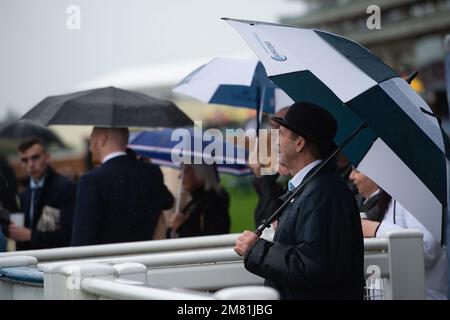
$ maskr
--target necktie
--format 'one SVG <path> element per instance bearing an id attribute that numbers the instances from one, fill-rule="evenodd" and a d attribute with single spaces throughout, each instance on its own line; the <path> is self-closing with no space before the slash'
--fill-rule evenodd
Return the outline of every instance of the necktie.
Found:
<path id="1" fill-rule="evenodd" d="M 295 188 L 294 184 L 290 181 L 288 183 L 288 191 L 293 191 Z"/>
<path id="2" fill-rule="evenodd" d="M 31 194 L 30 213 L 29 217 L 30 219 L 30 225 L 31 227 L 33 223 L 33 219 L 35 212 L 36 214 L 38 203 L 39 203 L 39 199 L 42 192 L 42 187 L 32 187 L 31 190 Z"/>

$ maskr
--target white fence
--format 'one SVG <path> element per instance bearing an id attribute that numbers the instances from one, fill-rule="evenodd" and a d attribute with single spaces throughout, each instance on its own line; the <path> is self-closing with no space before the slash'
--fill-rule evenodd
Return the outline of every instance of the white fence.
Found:
<path id="1" fill-rule="evenodd" d="M 95 256 L 103 246 L 41 250 L 26 253 L 36 253 L 35 256 L 21 257 L 14 253 L 0 259 L 0 269 L 5 270 L 13 270 L 17 267 L 27 267 L 35 273 L 43 275 L 42 283 L 19 280 L 13 276 L 3 276 L 0 280 L 0 299 L 167 299 L 185 299 L 189 296 L 196 299 L 238 299 L 237 297 L 248 299 L 266 298 L 274 299 L 278 296 L 272 289 L 261 287 L 263 279 L 246 271 L 243 265 L 242 258 L 233 251 L 232 247 L 238 235 L 228 235 L 168 240 L 153 241 L 149 243 L 139 243 L 138 250 L 132 246 L 134 243 L 107 245 L 107 252 Z M 422 234 L 411 230 L 387 233 L 383 239 L 365 239 L 365 272 L 368 279 L 381 279 L 384 287 L 384 299 L 425 299 L 425 277 L 422 238 Z M 124 249 L 133 247 L 129 253 Z M 71 256 L 69 251 L 76 249 Z M 211 290 L 217 293 L 204 293 Z M 261 296 L 254 294 L 260 292 Z"/>

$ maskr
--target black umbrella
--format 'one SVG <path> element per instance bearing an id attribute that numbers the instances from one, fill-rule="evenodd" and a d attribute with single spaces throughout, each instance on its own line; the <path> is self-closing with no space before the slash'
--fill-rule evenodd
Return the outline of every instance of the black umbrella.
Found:
<path id="1" fill-rule="evenodd" d="M 171 101 L 154 98 L 141 93 L 120 89 L 113 87 L 106 87 L 67 94 L 63 95 L 47 97 L 23 116 L 22 119 L 28 119 L 43 125 L 90 125 L 102 127 L 168 127 L 193 126 L 193 121 Z"/>
<path id="2" fill-rule="evenodd" d="M 39 138 L 44 144 L 49 145 L 55 144 L 60 147 L 64 148 L 65 146 L 61 139 L 52 131 L 44 127 L 36 125 L 29 121 L 23 120 L 15 120 L 17 121 L 8 122 L 0 127 L 0 137 L 6 139 L 17 140 L 21 140 L 33 137 Z"/>

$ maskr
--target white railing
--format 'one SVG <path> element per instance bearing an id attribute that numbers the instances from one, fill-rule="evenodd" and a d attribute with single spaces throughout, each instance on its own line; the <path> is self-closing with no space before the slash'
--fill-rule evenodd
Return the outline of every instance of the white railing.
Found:
<path id="1" fill-rule="evenodd" d="M 135 281 L 88 278 L 81 281 L 81 286 L 82 290 L 94 295 L 99 299 L 114 299 L 127 300 L 131 299 L 136 300 L 212 300 L 216 299 L 221 300 L 275 300 L 279 299 L 279 295 L 277 291 L 271 288 L 260 286 L 247 286 L 232 288 L 227 288 L 220 290 L 213 294 L 188 290 L 173 289 L 169 288 L 143 286 L 143 284 Z"/>
<path id="2" fill-rule="evenodd" d="M 219 290 L 225 287 L 244 285 L 259 285 L 263 284 L 263 279 L 246 271 L 243 265 L 242 258 L 235 253 L 229 244 L 227 248 L 178 250 L 174 252 L 154 253 L 135 255 L 126 255 L 121 250 L 121 255 L 117 257 L 106 256 L 82 260 L 45 262 L 37 264 L 38 268 L 44 272 L 44 285 L 43 296 L 47 299 L 93 298 L 90 294 L 89 288 L 85 293 L 73 296 L 72 291 L 67 288 L 73 279 L 81 279 L 80 285 L 85 278 L 100 277 L 104 280 L 112 281 L 116 279 L 139 281 L 152 286 L 179 287 L 186 289 L 205 290 Z M 410 230 L 387 233 L 383 239 L 365 239 L 365 266 L 366 278 L 372 279 L 377 278 L 382 279 L 384 286 L 384 299 L 425 299 L 425 277 L 422 240 L 422 233 Z M 28 264 L 32 266 L 36 264 L 36 259 L 32 257 L 8 257 L 0 259 L 0 267 Z M 0 281 L 0 297 L 7 299 L 17 295 L 1 292 L 7 281 Z M 188 247 L 178 243 L 186 239 L 164 240 L 165 241 L 178 241 L 177 248 Z M 86 271 L 93 265 L 97 266 L 91 272 Z M 13 290 L 14 285 L 10 285 L 9 290 Z"/>
<path id="3" fill-rule="evenodd" d="M 52 291 L 53 298 L 74 300 L 87 299 L 155 299 L 162 300 L 166 299 L 175 300 L 181 299 L 185 300 L 236 299 L 279 299 L 278 293 L 273 289 L 260 286 L 241 286 L 238 288 L 230 288 L 222 289 L 213 294 L 199 291 L 195 291 L 184 288 L 160 285 L 147 280 L 146 269 L 145 265 L 133 263 L 129 264 L 107 265 L 100 263 L 81 263 L 79 264 L 67 265 L 61 268 L 58 276 L 54 280 Z"/>
<path id="4" fill-rule="evenodd" d="M 21 299 L 36 300 L 43 299 L 44 293 L 42 286 L 37 284 L 28 282 L 16 281 L 10 278 L 0 278 L 0 300 L 17 300 Z M 16 267 L 36 267 L 37 261 L 36 257 L 24 256 L 15 256 L 11 257 L 0 258 L 0 268 L 8 268 L 13 269 Z"/>
<path id="5" fill-rule="evenodd" d="M 383 299 L 388 300 L 399 300 L 412 299 L 417 300 L 426 299 L 426 293 L 425 272 L 423 246 L 423 234 L 415 230 L 390 231 L 383 235 L 383 239 L 365 239 L 365 267 L 366 277 L 370 280 L 377 280 L 382 283 L 383 291 Z"/>
<path id="6" fill-rule="evenodd" d="M 228 234 L 225 235 L 194 237 L 174 239 L 156 240 L 148 241 L 98 245 L 74 247 L 69 247 L 49 249 L 20 251 L 0 253 L 0 258 L 16 256 L 34 256 L 39 262 L 48 261 L 55 261 L 71 259 L 81 259 L 95 257 L 103 257 L 125 255 L 133 255 L 146 253 L 159 252 L 182 250 L 197 248 L 205 248 L 226 247 L 233 246 L 239 234 Z"/>

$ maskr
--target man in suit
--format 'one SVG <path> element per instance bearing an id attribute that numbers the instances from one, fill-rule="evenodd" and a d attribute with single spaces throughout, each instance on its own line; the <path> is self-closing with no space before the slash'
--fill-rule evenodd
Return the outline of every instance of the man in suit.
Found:
<path id="1" fill-rule="evenodd" d="M 21 143 L 17 148 L 22 166 L 25 168 L 30 177 L 29 182 L 29 186 L 19 195 L 20 199 L 21 211 L 25 213 L 24 226 L 18 226 L 13 223 L 9 224 L 8 233 L 10 238 L 16 241 L 16 250 L 41 249 L 46 248 L 61 247 L 70 245 L 73 212 L 75 193 L 75 185 L 67 179 L 56 172 L 48 163 L 50 156 L 47 152 L 45 145 L 39 140 L 35 138 L 31 138 Z"/>
<path id="2" fill-rule="evenodd" d="M 95 127 L 91 134 L 90 148 L 93 162 L 101 164 L 101 166 L 92 170 L 80 178 L 78 186 L 72 240 L 73 246 L 151 240 L 159 217 L 163 209 L 171 208 L 173 204 L 173 197 L 164 184 L 162 174 L 157 166 L 139 161 L 135 157 L 127 155 L 126 148 L 128 141 L 128 128 L 103 128 Z"/>
<path id="3" fill-rule="evenodd" d="M 359 211 L 353 195 L 337 171 L 337 161 L 335 158 L 326 164 L 321 169 L 306 185 L 299 195 L 290 202 L 279 217 L 273 242 L 258 238 L 254 232 L 246 231 L 240 235 L 235 246 L 235 251 L 245 257 L 244 263 L 247 270 L 266 279 L 266 284 L 275 288 L 279 291 L 282 299 L 362 299 L 364 291 L 364 250 Z M 331 114 L 318 106 L 308 103 L 294 103 L 283 118 L 271 118 L 280 124 L 280 165 L 284 165 L 293 176 L 288 185 L 289 191 L 294 192 L 309 177 L 320 164 L 335 148 L 333 140 L 337 130 L 337 123 Z M 289 192 L 283 198 L 284 202 L 290 196 Z"/>

